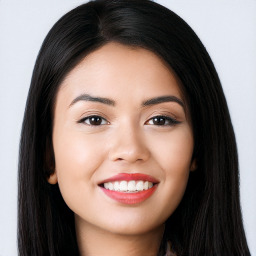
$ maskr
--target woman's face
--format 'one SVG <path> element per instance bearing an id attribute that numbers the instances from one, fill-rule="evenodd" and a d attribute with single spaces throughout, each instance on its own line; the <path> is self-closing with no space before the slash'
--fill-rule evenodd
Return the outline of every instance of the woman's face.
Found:
<path id="1" fill-rule="evenodd" d="M 114 43 L 109 43 L 86 57 L 70 72 L 61 85 L 57 95 L 54 112 L 53 143 L 55 162 L 55 172 L 49 179 L 50 183 L 58 182 L 61 193 L 66 203 L 75 214 L 76 225 L 83 227 L 89 226 L 120 234 L 141 234 L 161 226 L 177 207 L 183 196 L 187 183 L 189 173 L 192 168 L 193 138 L 189 115 L 185 110 L 185 103 L 179 87 L 179 81 L 161 59 L 151 52 L 140 48 L 133 48 Z"/>

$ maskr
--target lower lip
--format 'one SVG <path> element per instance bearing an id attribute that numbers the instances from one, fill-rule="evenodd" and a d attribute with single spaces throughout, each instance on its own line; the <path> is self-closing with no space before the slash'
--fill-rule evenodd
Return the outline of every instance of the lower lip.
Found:
<path id="1" fill-rule="evenodd" d="M 104 193 L 112 199 L 118 202 L 125 204 L 129 204 L 129 205 L 133 204 L 137 204 L 142 202 L 149 198 L 154 192 L 156 190 L 157 186 L 157 184 L 151 188 L 147 190 L 142 191 L 133 193 L 127 193 L 116 191 L 106 189 L 102 187 L 101 188 Z"/>

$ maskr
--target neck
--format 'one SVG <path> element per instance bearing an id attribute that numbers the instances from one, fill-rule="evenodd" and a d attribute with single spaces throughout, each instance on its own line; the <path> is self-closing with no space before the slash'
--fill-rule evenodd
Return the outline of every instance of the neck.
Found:
<path id="1" fill-rule="evenodd" d="M 160 226 L 155 229 L 148 232 L 142 234 L 130 235 L 118 234 L 103 230 L 87 223 L 82 225 L 80 224 L 78 225 L 76 220 L 76 231 L 79 250 L 81 256 L 93 256 L 97 255 L 106 256 L 112 255 L 110 256 L 142 256 L 140 255 L 156 256 L 159 250 L 164 230 L 164 225 Z"/>

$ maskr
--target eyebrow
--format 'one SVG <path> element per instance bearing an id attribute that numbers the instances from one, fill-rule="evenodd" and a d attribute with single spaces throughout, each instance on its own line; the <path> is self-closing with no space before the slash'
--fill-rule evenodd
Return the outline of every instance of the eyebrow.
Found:
<path id="1" fill-rule="evenodd" d="M 116 105 L 115 101 L 108 98 L 99 97 L 95 97 L 88 94 L 81 94 L 72 101 L 69 107 L 80 101 L 86 101 L 97 102 L 105 104 L 110 106 L 114 106 Z M 184 108 L 185 108 L 183 101 L 175 96 L 169 95 L 171 96 L 162 96 L 154 98 L 149 99 L 143 102 L 142 105 L 143 107 L 150 106 L 162 103 L 169 102 L 175 102 L 177 103 Z"/>
<path id="2" fill-rule="evenodd" d="M 70 107 L 79 101 L 86 101 L 97 102 L 112 106 L 115 106 L 115 102 L 113 100 L 106 98 L 98 97 L 94 97 L 88 94 L 81 94 L 72 101 L 69 107 Z"/>
<path id="3" fill-rule="evenodd" d="M 184 108 L 185 108 L 183 101 L 175 96 L 162 96 L 154 98 L 144 101 L 142 105 L 143 107 L 148 106 L 149 106 L 162 103 L 169 102 L 175 102 L 177 103 Z"/>

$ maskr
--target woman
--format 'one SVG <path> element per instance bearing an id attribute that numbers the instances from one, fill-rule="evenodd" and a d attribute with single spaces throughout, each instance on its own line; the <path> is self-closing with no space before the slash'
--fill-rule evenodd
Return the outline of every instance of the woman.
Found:
<path id="1" fill-rule="evenodd" d="M 34 70 L 24 118 L 20 148 L 19 177 L 19 255 L 224 255 L 250 255 L 246 241 L 242 222 L 239 198 L 237 153 L 234 134 L 226 102 L 217 73 L 210 58 L 200 40 L 185 22 L 170 10 L 150 1 L 128 0 L 114 1 L 94 1 L 76 8 L 61 18 L 50 31 L 41 48 Z"/>

